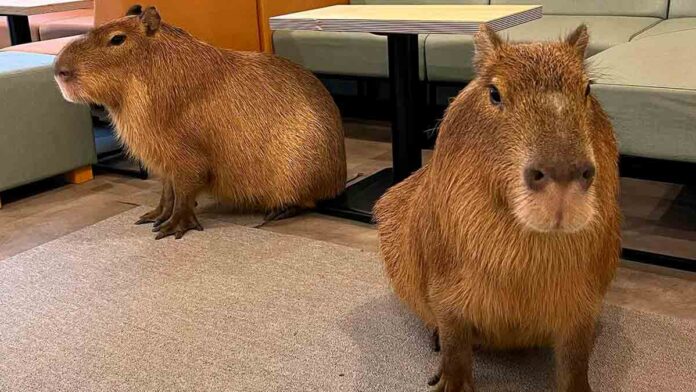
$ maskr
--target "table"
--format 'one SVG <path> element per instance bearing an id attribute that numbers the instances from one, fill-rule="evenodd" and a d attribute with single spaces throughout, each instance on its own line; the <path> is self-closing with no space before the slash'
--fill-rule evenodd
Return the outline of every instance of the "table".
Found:
<path id="1" fill-rule="evenodd" d="M 474 34 L 483 22 L 497 31 L 541 18 L 543 7 L 535 5 L 338 5 L 269 18 L 271 30 L 302 30 L 348 32 L 363 32 L 386 35 L 388 40 L 389 76 L 393 108 L 392 119 L 392 143 L 393 163 L 392 168 L 380 171 L 351 184 L 342 195 L 333 200 L 322 203 L 319 207 L 322 212 L 333 215 L 365 222 L 372 222 L 372 209 L 377 199 L 391 186 L 406 178 L 421 166 L 421 143 L 422 133 L 418 128 L 418 113 L 423 103 L 418 102 L 420 95 L 418 34 Z"/>
<path id="2" fill-rule="evenodd" d="M 16 45 L 31 42 L 31 33 L 28 16 L 30 15 L 60 12 L 93 7 L 93 0 L 0 0 L 0 16 L 7 16 L 8 20 L 8 27 L 12 45 Z"/>

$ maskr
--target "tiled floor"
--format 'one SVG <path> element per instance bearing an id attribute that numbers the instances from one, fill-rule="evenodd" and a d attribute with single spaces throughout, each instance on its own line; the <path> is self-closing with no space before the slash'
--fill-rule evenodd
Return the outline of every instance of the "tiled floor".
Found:
<path id="1" fill-rule="evenodd" d="M 0 211 L 0 260 L 29 249 L 139 205 L 154 205 L 158 202 L 160 186 L 156 179 L 142 180 L 111 174 L 103 174 L 83 185 L 66 185 L 52 180 L 2 194 L 4 206 Z M 629 246 L 676 254 L 696 259 L 696 190 L 676 185 L 627 179 L 622 182 L 622 206 L 625 216 L 624 239 Z M 681 317 L 696 319 L 696 274 L 675 271 L 625 262 L 620 270 L 607 298 L 611 302 L 655 312 Z M 265 224 L 262 229 L 326 241 L 369 251 L 378 251 L 378 240 L 373 226 L 314 213 L 309 213 L 291 219 Z M 348 136 L 360 136 L 347 139 L 349 177 L 370 173 L 390 165 L 390 146 L 387 142 L 389 132 L 384 124 L 372 123 L 347 122 Z M 202 200 L 201 207 L 209 216 L 237 223 L 252 223 L 255 217 L 242 219 L 209 200 Z M 428 159 L 430 152 L 425 150 L 423 159 Z"/>

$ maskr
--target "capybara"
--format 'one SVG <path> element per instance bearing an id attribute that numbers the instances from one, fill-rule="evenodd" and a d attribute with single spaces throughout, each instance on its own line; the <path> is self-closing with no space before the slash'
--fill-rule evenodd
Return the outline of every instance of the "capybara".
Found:
<path id="1" fill-rule="evenodd" d="M 378 202 L 375 209 L 385 269 L 397 294 L 425 321 L 426 325 L 439 331 L 442 359 L 440 373 L 432 381 L 436 391 L 473 391 L 472 344 L 494 349 L 548 346 L 554 347 L 558 391 L 591 392 L 587 376 L 596 322 L 604 295 L 617 267 L 620 250 L 620 215 L 618 207 L 618 155 L 613 127 L 590 90 L 590 80 L 583 61 L 589 37 L 583 25 L 561 42 L 510 44 L 484 25 L 474 37 L 476 78 L 457 96 L 445 113 L 431 161 L 404 181 L 391 188 Z"/>
<path id="2" fill-rule="evenodd" d="M 133 6 L 125 17 L 97 27 L 62 50 L 55 63 L 55 77 L 65 98 L 69 101 L 104 105 L 113 121 L 117 134 L 132 154 L 163 179 L 163 190 L 159 207 L 141 217 L 138 223 L 154 222 L 158 239 L 172 234 L 179 238 L 190 229 L 203 230 L 193 211 L 197 194 L 206 191 L 242 210 L 264 211 L 273 216 L 289 210 L 311 208 L 320 200 L 332 198 L 343 191 L 346 181 L 346 166 L 343 128 L 339 112 L 329 93 L 314 75 L 289 61 L 270 54 L 234 51 L 219 49 L 200 41 L 181 29 L 162 22 L 157 9 Z"/>

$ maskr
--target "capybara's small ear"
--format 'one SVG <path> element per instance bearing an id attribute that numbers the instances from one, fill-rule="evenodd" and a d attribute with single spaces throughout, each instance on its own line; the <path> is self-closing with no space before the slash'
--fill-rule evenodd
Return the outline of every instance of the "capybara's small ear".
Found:
<path id="1" fill-rule="evenodd" d="M 151 7 L 146 8 L 140 16 L 141 20 L 145 27 L 147 35 L 152 35 L 158 31 L 161 25 L 161 18 L 159 13 L 156 8 L 151 6 Z"/>
<path id="2" fill-rule="evenodd" d="M 589 44 L 589 35 L 587 27 L 585 24 L 581 24 L 579 27 L 566 38 L 566 43 L 573 47 L 581 58 L 584 59 L 587 48 Z"/>
<path id="3" fill-rule="evenodd" d="M 495 31 L 486 24 L 481 24 L 478 32 L 474 36 L 475 53 L 474 60 L 474 65 L 477 71 L 480 72 L 488 60 L 494 58 L 499 48 L 503 45 L 503 41 Z"/>
<path id="4" fill-rule="evenodd" d="M 142 11 L 142 6 L 138 4 L 135 4 L 129 8 L 126 13 L 126 17 L 127 16 L 141 15 Z"/>

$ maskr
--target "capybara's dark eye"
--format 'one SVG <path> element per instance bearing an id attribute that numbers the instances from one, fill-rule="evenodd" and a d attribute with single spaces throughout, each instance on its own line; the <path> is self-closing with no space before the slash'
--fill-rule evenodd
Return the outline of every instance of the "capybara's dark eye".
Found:
<path id="1" fill-rule="evenodd" d="M 589 82 L 588 82 L 586 87 L 585 94 L 586 97 L 590 95 L 591 91 L 591 84 L 593 83 Z"/>
<path id="2" fill-rule="evenodd" d="M 499 91 L 496 86 L 490 84 L 489 89 L 490 100 L 492 104 L 498 106 L 502 104 L 502 100 L 501 95 Z"/>
<path id="3" fill-rule="evenodd" d="M 115 46 L 121 45 L 126 39 L 126 36 L 122 34 L 120 34 L 112 37 L 110 41 L 110 45 Z"/>

